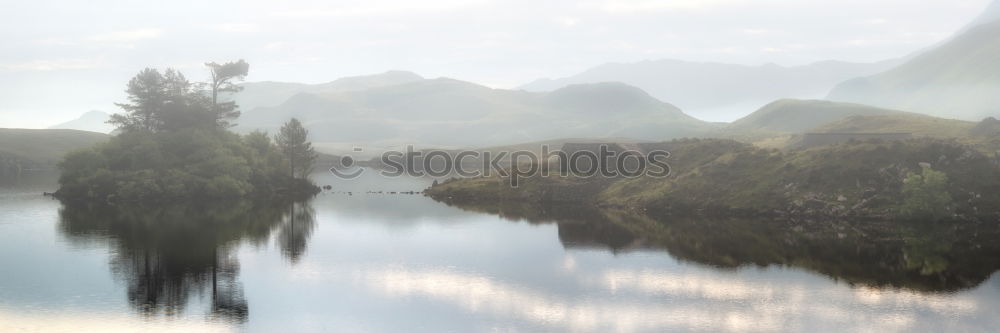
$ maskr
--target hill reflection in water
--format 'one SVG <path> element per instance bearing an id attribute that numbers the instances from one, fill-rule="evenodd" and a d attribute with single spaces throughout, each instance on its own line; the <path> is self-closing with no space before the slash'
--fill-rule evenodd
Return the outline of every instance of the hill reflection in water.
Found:
<path id="1" fill-rule="evenodd" d="M 567 248 L 604 248 L 616 253 L 638 250 L 663 249 L 678 259 L 725 269 L 753 266 L 764 267 L 774 265 L 803 268 L 854 284 L 870 287 L 890 287 L 933 292 L 947 292 L 975 288 L 1000 268 L 1000 244 L 994 241 L 1000 234 L 998 227 L 982 225 L 946 225 L 927 223 L 899 223 L 887 221 L 793 221 L 750 219 L 716 219 L 700 217 L 680 217 L 668 219 L 657 219 L 632 212 L 574 205 L 474 204 L 454 205 L 463 210 L 494 214 L 511 221 L 525 221 L 536 224 L 557 224 L 560 241 Z"/>

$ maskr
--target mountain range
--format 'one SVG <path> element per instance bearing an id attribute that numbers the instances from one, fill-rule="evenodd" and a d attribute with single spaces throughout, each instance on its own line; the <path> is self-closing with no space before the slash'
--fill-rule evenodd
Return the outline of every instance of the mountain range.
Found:
<path id="1" fill-rule="evenodd" d="M 223 95 L 223 97 L 234 101 L 244 110 L 249 110 L 259 107 L 271 107 L 279 105 L 295 95 L 303 93 L 320 94 L 356 91 L 424 80 L 421 76 L 411 72 L 403 71 L 389 71 L 375 75 L 355 76 L 341 78 L 327 83 L 311 84 L 267 81 L 261 82 L 251 82 L 240 84 L 244 88 L 240 93 Z"/>
<path id="2" fill-rule="evenodd" d="M 755 66 L 664 60 L 602 65 L 570 77 L 553 80 L 542 79 L 513 90 L 497 89 L 449 78 L 428 79 L 407 71 L 391 71 L 374 75 L 348 77 L 321 84 L 274 82 L 251 82 L 242 84 L 244 91 L 227 97 L 238 103 L 243 111 L 236 131 L 264 130 L 273 133 L 289 118 L 298 117 L 311 131 L 311 138 L 320 146 L 338 145 L 342 150 L 356 144 L 391 146 L 411 144 L 426 147 L 485 147 L 568 138 L 628 138 L 640 140 L 664 140 L 681 137 L 731 137 L 752 139 L 807 131 L 854 116 L 854 121 L 877 121 L 877 116 L 912 116 L 916 112 L 944 118 L 977 120 L 1000 113 L 1000 43 L 1000 0 L 952 38 L 906 58 L 869 64 L 829 61 L 794 67 L 771 65 Z M 79 119 L 55 127 L 108 132 L 105 113 L 90 112 Z M 736 120 L 729 124 L 707 122 L 696 118 Z M 824 96 L 841 103 L 801 99 Z"/>
<path id="3" fill-rule="evenodd" d="M 641 88 L 660 100 L 667 101 L 680 107 L 695 117 L 708 120 L 732 121 L 752 110 L 775 100 L 785 98 L 821 98 L 836 84 L 852 78 L 874 74 L 889 69 L 898 64 L 899 60 L 890 60 L 873 63 L 854 63 L 835 61 L 825 61 L 803 66 L 784 67 L 773 64 L 758 66 L 694 62 L 675 60 L 657 60 L 632 63 L 612 63 L 599 66 L 569 77 L 557 79 L 541 79 L 519 87 L 529 91 L 550 91 L 574 84 L 602 82 L 620 82 Z"/>
<path id="4" fill-rule="evenodd" d="M 459 80 L 438 78 L 358 90 L 307 92 L 297 94 L 277 106 L 244 110 L 237 131 L 265 130 L 274 133 L 283 122 L 292 117 L 300 119 L 311 132 L 312 140 L 325 142 L 391 143 L 459 147 L 502 145 L 569 137 L 629 137 L 639 139 L 658 139 L 699 135 L 719 126 L 690 117 L 673 105 L 657 100 L 640 89 L 620 83 L 604 83 L 575 85 L 547 93 L 539 93 L 491 88 Z"/>

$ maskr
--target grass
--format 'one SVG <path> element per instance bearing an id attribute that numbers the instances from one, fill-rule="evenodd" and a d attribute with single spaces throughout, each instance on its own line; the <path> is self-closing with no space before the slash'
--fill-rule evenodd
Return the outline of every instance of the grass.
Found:
<path id="1" fill-rule="evenodd" d="M 0 155 L 16 159 L 21 163 L 37 167 L 51 167 L 58 163 L 66 153 L 78 149 L 89 147 L 107 140 L 110 136 L 101 133 L 63 129 L 0 129 Z"/>
<path id="2" fill-rule="evenodd" d="M 956 211 L 963 216 L 976 219 L 986 216 L 1000 216 L 1000 168 L 993 158 L 956 139 L 917 138 L 904 141 L 854 141 L 843 144 L 789 152 L 762 148 L 730 140 L 710 139 L 675 140 L 670 142 L 672 176 L 665 178 L 644 177 L 629 179 L 530 178 L 517 189 L 504 186 L 495 178 L 457 180 L 431 189 L 428 193 L 434 198 L 449 198 L 455 201 L 542 201 L 556 197 L 556 193 L 572 193 L 561 196 L 562 201 L 648 211 L 655 214 L 693 213 L 751 215 L 790 214 L 882 217 L 893 216 L 902 197 L 902 182 L 908 172 L 920 170 L 920 163 L 930 163 L 934 169 L 948 173 L 950 180 L 949 191 L 959 205 Z"/>
<path id="3" fill-rule="evenodd" d="M 894 115 L 853 116 L 842 119 L 817 128 L 810 132 L 823 133 L 911 133 L 915 136 L 942 138 L 954 138 L 968 136 L 970 131 L 977 125 L 973 122 L 939 118 L 928 116 L 912 114 L 896 114 Z"/>

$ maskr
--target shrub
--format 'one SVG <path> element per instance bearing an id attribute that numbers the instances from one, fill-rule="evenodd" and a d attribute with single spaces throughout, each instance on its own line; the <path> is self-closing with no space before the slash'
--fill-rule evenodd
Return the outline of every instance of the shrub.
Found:
<path id="1" fill-rule="evenodd" d="M 953 200 L 948 191 L 948 176 L 943 172 L 934 170 L 928 166 L 924 165 L 920 174 L 911 172 L 905 179 L 902 190 L 904 198 L 900 208 L 900 215 L 905 218 L 917 220 L 940 220 L 951 216 L 953 211 Z"/>

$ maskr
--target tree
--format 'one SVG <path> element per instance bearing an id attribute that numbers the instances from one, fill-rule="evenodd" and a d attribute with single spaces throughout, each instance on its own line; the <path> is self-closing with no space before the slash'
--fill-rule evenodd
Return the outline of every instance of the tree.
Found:
<path id="1" fill-rule="evenodd" d="M 211 74 L 211 82 L 210 82 L 212 110 L 216 117 L 216 121 L 220 127 L 226 127 L 231 125 L 230 121 L 239 117 L 240 113 L 236 104 L 232 101 L 219 103 L 218 96 L 220 92 L 230 92 L 234 93 L 243 90 L 242 86 L 237 85 L 235 81 L 242 81 L 248 75 L 249 65 L 245 60 L 241 59 L 235 62 L 228 62 L 223 64 L 219 64 L 214 62 L 204 64 L 209 67 Z"/>
<path id="2" fill-rule="evenodd" d="M 922 174 L 909 173 L 905 180 L 902 190 L 904 197 L 900 210 L 901 215 L 910 219 L 937 220 L 949 217 L 952 211 L 953 200 L 948 191 L 948 176 L 944 172 L 933 170 L 929 165 L 922 165 Z"/>
<path id="3" fill-rule="evenodd" d="M 128 82 L 126 91 L 129 103 L 115 103 L 127 113 L 112 115 L 108 122 L 123 130 L 137 130 L 156 131 L 159 127 L 158 117 L 163 108 L 166 98 L 166 92 L 164 88 L 165 78 L 157 69 L 145 68 Z"/>
<path id="4" fill-rule="evenodd" d="M 303 127 L 299 120 L 293 118 L 283 125 L 275 140 L 281 151 L 288 161 L 290 169 L 290 174 L 294 178 L 298 175 L 304 177 L 312 170 L 312 166 L 318 156 L 308 140 L 307 142 L 308 130 Z"/>
<path id="5" fill-rule="evenodd" d="M 154 132 L 172 131 L 184 128 L 201 127 L 222 128 L 229 127 L 232 121 L 239 116 L 238 106 L 233 102 L 218 103 L 218 92 L 237 92 L 242 89 L 232 81 L 241 80 L 247 75 L 249 66 L 244 60 L 222 64 L 212 63 L 205 64 L 211 68 L 212 82 L 192 84 L 181 72 L 168 68 L 161 74 L 157 69 L 147 68 L 141 71 L 129 81 L 126 91 L 129 103 L 117 103 L 126 113 L 112 116 L 109 122 L 124 131 L 133 131 L 140 130 Z M 212 94 L 209 98 L 202 89 L 206 84 L 211 85 Z"/>
<path id="6" fill-rule="evenodd" d="M 283 129 L 284 150 L 273 143 L 266 133 L 256 132 L 242 137 L 221 126 L 212 100 L 203 85 L 193 84 L 178 71 L 171 69 L 162 72 L 147 68 L 130 80 L 127 89 L 128 101 L 119 105 L 125 110 L 125 114 L 117 115 L 111 122 L 118 125 L 120 132 L 108 141 L 89 150 L 68 154 L 61 164 L 60 189 L 55 193 L 56 197 L 111 202 L 158 202 L 176 200 L 229 200 L 234 198 L 283 196 L 287 198 L 300 198 L 320 192 L 319 188 L 307 179 L 289 179 L 283 152 L 287 152 L 293 167 L 292 178 L 298 173 L 306 174 L 317 156 L 306 139 L 308 134 L 297 121 Z M 219 73 L 227 72 L 222 65 Z M 216 87 L 229 89 L 216 83 Z"/>

